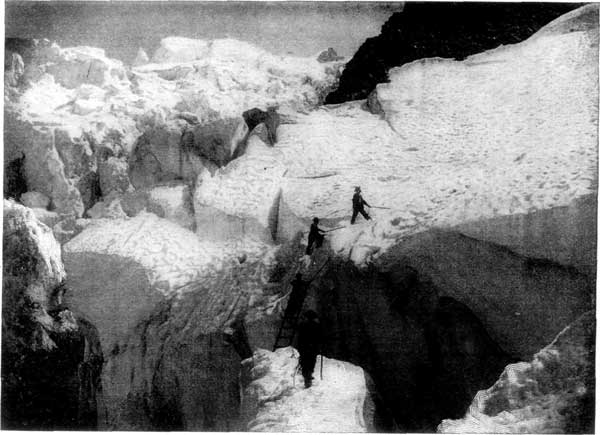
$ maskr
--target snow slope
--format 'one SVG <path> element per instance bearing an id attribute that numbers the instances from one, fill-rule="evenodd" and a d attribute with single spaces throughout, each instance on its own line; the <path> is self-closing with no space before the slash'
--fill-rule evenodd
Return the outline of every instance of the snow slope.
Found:
<path id="1" fill-rule="evenodd" d="M 324 107 L 280 128 L 278 145 L 290 170 L 284 192 L 293 211 L 302 217 L 319 216 L 344 224 L 350 215 L 353 186 L 361 185 L 365 199 L 372 205 L 388 207 L 392 210 L 374 209 L 375 222 L 334 232 L 331 243 L 338 251 L 349 254 L 352 246 L 354 259 L 359 262 L 379 254 L 406 233 L 432 227 L 443 227 L 471 221 L 531 212 L 569 204 L 576 198 L 597 191 L 598 29 L 596 24 L 583 25 L 571 33 L 565 29 L 569 23 L 597 15 L 597 6 L 591 5 L 573 12 L 562 24 L 520 43 L 472 56 L 461 62 L 439 59 L 425 59 L 390 71 L 390 84 L 379 85 L 373 97 L 382 109 L 381 117 L 364 112 L 357 103 Z M 299 178 L 317 174 L 330 175 L 319 179 Z"/>
<path id="2" fill-rule="evenodd" d="M 366 375 L 362 369 L 349 363 L 323 357 L 323 380 L 320 379 L 321 356 L 318 357 L 314 375 L 315 379 L 312 388 L 305 389 L 302 376 L 296 369 L 298 365 L 298 352 L 292 347 L 276 349 L 275 353 L 260 349 L 254 353 L 253 357 L 242 362 L 247 377 L 242 397 L 242 413 L 252 420 L 248 423 L 248 431 L 265 432 L 351 432 L 355 433 L 373 431 L 373 413 L 374 409 L 367 386 Z"/>

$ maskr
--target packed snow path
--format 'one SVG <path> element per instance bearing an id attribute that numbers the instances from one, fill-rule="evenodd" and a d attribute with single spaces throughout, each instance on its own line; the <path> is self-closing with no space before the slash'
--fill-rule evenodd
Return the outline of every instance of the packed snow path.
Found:
<path id="1" fill-rule="evenodd" d="M 298 365 L 298 352 L 290 347 L 277 349 L 274 353 L 264 350 L 257 350 L 253 357 L 243 362 L 251 380 L 244 390 L 242 408 L 250 417 L 255 412 L 256 417 L 249 422 L 248 431 L 284 432 L 363 432 L 372 431 L 373 406 L 367 387 L 366 375 L 361 368 L 348 363 L 323 357 L 323 380 L 320 379 L 321 355 L 317 359 L 317 364 L 315 368 L 313 386 L 306 390 Z"/>

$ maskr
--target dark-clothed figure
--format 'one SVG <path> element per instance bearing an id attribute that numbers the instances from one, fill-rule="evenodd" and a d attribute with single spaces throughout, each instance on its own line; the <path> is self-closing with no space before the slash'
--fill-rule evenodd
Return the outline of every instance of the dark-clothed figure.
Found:
<path id="1" fill-rule="evenodd" d="M 267 110 L 267 115 L 265 120 L 265 124 L 267 128 L 268 135 L 269 141 L 272 146 L 277 142 L 277 129 L 280 124 L 280 116 L 276 111 L 276 107 L 269 107 Z"/>
<path id="2" fill-rule="evenodd" d="M 241 310 L 232 321 L 228 322 L 224 332 L 223 338 L 227 343 L 231 344 L 242 360 L 252 357 L 253 352 L 250 346 L 244 320 L 245 316 L 245 312 Z"/>
<path id="3" fill-rule="evenodd" d="M 325 232 L 318 227 L 319 220 L 316 216 L 313 220 L 313 224 L 311 224 L 310 231 L 308 237 L 308 244 L 306 250 L 306 255 L 311 255 L 313 250 L 313 244 L 315 244 L 317 248 L 321 247 L 324 239 L 324 234 L 321 234 Z"/>
<path id="4" fill-rule="evenodd" d="M 365 205 L 369 207 L 371 206 L 362 198 L 361 191 L 360 187 L 356 187 L 355 190 L 352 201 L 353 203 L 353 212 L 351 220 L 351 224 L 354 224 L 357 216 L 360 212 L 366 220 L 371 220 L 370 216 L 365 212 L 364 207 Z"/>
<path id="5" fill-rule="evenodd" d="M 306 388 L 309 388 L 312 384 L 312 376 L 316 362 L 316 359 L 321 349 L 322 335 L 322 330 L 316 312 L 309 310 L 304 313 L 305 320 L 299 325 L 298 332 L 298 341 L 299 361 Z"/>
<path id="6" fill-rule="evenodd" d="M 306 297 L 309 282 L 303 281 L 301 273 L 297 273 L 296 278 L 291 282 L 292 290 L 287 305 L 284 316 L 287 318 L 295 318 L 300 312 L 302 308 L 303 303 Z"/>

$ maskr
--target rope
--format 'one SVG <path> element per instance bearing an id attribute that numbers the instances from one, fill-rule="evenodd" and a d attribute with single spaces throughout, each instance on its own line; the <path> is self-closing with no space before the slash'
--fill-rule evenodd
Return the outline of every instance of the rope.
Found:
<path id="1" fill-rule="evenodd" d="M 339 226 L 341 227 L 332 228 L 334 229 L 325 230 L 323 231 L 327 233 L 330 232 L 334 231 L 336 230 L 346 228 L 343 226 Z"/>

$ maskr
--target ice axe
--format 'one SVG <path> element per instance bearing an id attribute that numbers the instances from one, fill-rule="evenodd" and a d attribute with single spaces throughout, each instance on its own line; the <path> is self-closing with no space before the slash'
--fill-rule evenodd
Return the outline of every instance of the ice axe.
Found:
<path id="1" fill-rule="evenodd" d="M 292 375 L 293 381 L 293 386 L 295 389 L 295 381 L 296 375 L 300 367 L 300 363 L 299 361 Z"/>
<path id="2" fill-rule="evenodd" d="M 341 227 L 332 228 L 334 229 L 325 230 L 322 232 L 328 233 L 326 232 L 331 232 L 339 229 L 346 228 L 343 226 L 339 226 Z"/>
<path id="3" fill-rule="evenodd" d="M 381 209 L 388 209 L 388 210 L 392 208 L 388 207 L 374 206 L 369 206 L 370 208 Z"/>
<path id="4" fill-rule="evenodd" d="M 323 356 L 321 353 L 320 357 L 321 356 L 320 373 L 320 379 L 322 382 L 323 378 Z"/>

